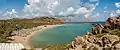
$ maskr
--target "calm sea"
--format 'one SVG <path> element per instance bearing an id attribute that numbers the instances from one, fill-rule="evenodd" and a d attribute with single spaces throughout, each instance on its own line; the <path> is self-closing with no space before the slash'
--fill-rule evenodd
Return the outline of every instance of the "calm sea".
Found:
<path id="1" fill-rule="evenodd" d="M 91 31 L 92 24 L 99 24 L 99 23 L 103 25 L 104 25 L 105 22 L 86 22 L 88 23 L 80 22 L 67 22 L 69 23 L 65 23 L 65 25 L 56 27 L 51 29 L 46 30 L 37 35 L 31 39 L 31 43 L 35 46 L 39 46 L 39 45 L 43 47 L 43 46 L 47 46 L 53 44 L 51 45 L 56 44 L 66 44 L 71 43 L 72 39 L 73 41 L 75 37 L 78 36 L 82 36 L 86 34 L 88 30 L 90 33 Z"/>

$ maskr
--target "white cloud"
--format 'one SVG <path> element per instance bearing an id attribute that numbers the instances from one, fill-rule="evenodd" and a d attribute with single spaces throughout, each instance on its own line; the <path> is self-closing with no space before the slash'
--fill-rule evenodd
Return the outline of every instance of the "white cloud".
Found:
<path id="1" fill-rule="evenodd" d="M 116 2 L 115 5 L 117 8 L 120 8 L 120 2 Z"/>
<path id="2" fill-rule="evenodd" d="M 99 3 L 100 2 L 96 3 L 96 6 L 100 5 L 99 4 Z"/>
<path id="3" fill-rule="evenodd" d="M 104 9 L 107 9 L 109 7 L 105 6 Z"/>
<path id="4" fill-rule="evenodd" d="M 101 14 L 97 13 L 96 16 L 99 16 Z"/>
<path id="5" fill-rule="evenodd" d="M 120 10 L 119 9 L 115 11 L 111 11 L 110 16 L 114 17 L 120 15 Z"/>
<path id="6" fill-rule="evenodd" d="M 25 11 L 28 15 L 29 14 L 34 17 L 39 16 L 49 15 L 48 16 L 50 15 L 55 16 L 59 15 L 60 16 L 72 16 L 70 15 L 75 16 L 84 16 L 85 14 L 86 17 L 90 16 L 92 12 L 96 7 L 96 6 L 100 5 L 99 4 L 98 0 L 90 0 L 93 2 L 97 2 L 94 6 L 94 4 L 85 3 L 83 8 L 82 6 L 81 8 L 80 3 L 81 3 L 80 0 L 38 0 L 40 1 L 36 0 L 28 0 L 29 5 L 26 4 L 25 6 L 24 13 Z"/>
<path id="7" fill-rule="evenodd" d="M 65 16 L 73 14 L 74 10 L 74 8 L 73 7 L 69 7 L 65 13 L 64 12 Z"/>
<path id="8" fill-rule="evenodd" d="M 93 10 L 95 10 L 95 9 L 99 4 L 99 2 L 94 5 L 92 4 L 88 4 L 89 12 L 89 14 L 88 12 L 85 16 L 84 14 L 85 18 L 87 18 L 92 15 Z"/>
<path id="9" fill-rule="evenodd" d="M 60 1 L 58 0 L 38 0 L 40 1 L 36 0 L 28 0 L 29 5 L 26 4 L 24 9 L 24 13 L 25 12 L 29 14 L 32 14 L 33 18 L 35 14 L 36 15 L 39 16 L 50 15 L 54 15 L 54 12 L 53 12 L 58 4 L 59 4 Z M 37 1 L 38 1 L 38 2 L 37 3 Z"/>
<path id="10" fill-rule="evenodd" d="M 120 16 L 120 10 L 118 10 L 120 9 L 116 10 L 116 14 L 119 14 Z"/>
<path id="11" fill-rule="evenodd" d="M 4 12 L 2 16 L 5 18 L 9 19 L 12 18 L 18 18 L 19 16 L 18 17 L 18 12 L 15 11 L 15 9 L 10 10 L 12 11 L 6 11 L 5 14 Z"/>
<path id="12" fill-rule="evenodd" d="M 115 16 L 112 12 L 110 15 L 111 16 L 113 16 L 111 17 Z"/>
<path id="13" fill-rule="evenodd" d="M 86 18 L 90 16 L 95 8 L 97 7 L 95 6 L 98 6 L 99 3 L 94 4 L 96 5 L 92 4 L 87 3 L 83 5 L 85 6 L 84 7 L 74 8 L 74 11 L 69 11 L 72 12 L 68 14 L 70 15 L 67 14 L 66 17 L 68 15 L 69 17 L 69 15 L 73 16 L 85 16 Z M 63 12 L 65 11 L 61 11 L 59 14 L 60 16 L 62 14 L 64 17 L 65 15 L 67 11 Z M 63 14 L 64 14 L 64 15 L 63 15 Z"/>
<path id="14" fill-rule="evenodd" d="M 35 3 L 39 3 L 41 1 L 39 0 L 28 0 L 28 3 L 32 3 L 29 5 L 34 5 Z"/>
<path id="15" fill-rule="evenodd" d="M 22 15 L 20 15 L 17 11 L 16 13 L 15 9 L 13 9 L 10 11 L 5 12 L 3 16 L 7 16 L 12 18 L 15 17 L 21 16 L 23 18 L 31 18 L 43 16 L 65 16 L 63 17 L 67 16 L 65 17 L 70 16 L 74 16 L 72 17 L 77 16 L 85 16 L 86 18 L 90 16 L 95 8 L 97 8 L 95 7 L 99 5 L 99 4 L 98 0 L 92 0 L 90 1 L 95 2 L 95 4 L 85 3 L 80 2 L 80 0 L 28 0 L 28 4 L 25 4 L 23 11 L 24 11 Z M 81 3 L 84 5 L 79 4 Z"/>
<path id="16" fill-rule="evenodd" d="M 62 10 L 59 14 L 59 15 L 66 16 L 72 16 L 70 15 L 75 16 L 82 16 L 90 12 L 90 10 L 89 10 L 85 7 L 81 7 L 77 9 L 72 8 L 74 7 L 70 7 L 66 10 L 68 11 L 63 12 Z"/>
<path id="17" fill-rule="evenodd" d="M 59 4 L 58 1 L 56 1 L 52 4 L 55 5 Z"/>
<path id="18" fill-rule="evenodd" d="M 82 7 L 81 7 L 75 11 L 74 14 L 83 15 L 84 14 L 86 14 L 90 11 L 86 9 L 88 8 Z"/>
<path id="19" fill-rule="evenodd" d="M 10 14 L 9 15 L 18 13 L 14 10 L 16 9 L 12 9 L 11 11 L 7 11 L 4 15 L 3 13 L 3 16 Z"/>
<path id="20" fill-rule="evenodd" d="M 75 10 L 73 7 L 69 7 L 65 12 L 62 11 L 58 14 L 61 16 L 67 16 L 72 15 Z"/>
<path id="21" fill-rule="evenodd" d="M 98 2 L 100 0 L 90 0 L 88 1 L 94 2 Z"/>
<path id="22" fill-rule="evenodd" d="M 16 9 L 12 9 L 13 14 L 14 13 L 18 13 L 14 10 Z"/>
<path id="23" fill-rule="evenodd" d="M 72 11 L 75 11 L 74 9 L 76 9 L 80 7 L 79 3 L 80 4 L 80 0 L 41 0 L 40 1 L 36 3 L 36 0 L 28 0 L 29 5 L 26 4 L 25 6 L 24 12 L 28 13 L 28 14 L 31 14 L 31 15 L 34 16 L 34 15 L 42 16 L 42 15 L 53 15 L 53 16 L 58 14 L 60 15 L 61 14 L 61 11 L 64 13 L 64 15 L 69 15 L 72 14 Z M 33 15 L 32 14 L 33 14 Z"/>
<path id="24" fill-rule="evenodd" d="M 68 11 L 63 12 L 62 10 L 59 14 L 61 16 L 83 16 L 89 13 L 91 13 L 91 10 L 89 10 L 85 7 L 81 7 L 77 9 L 72 8 L 74 7 L 70 7 L 66 10 Z"/>
<path id="25" fill-rule="evenodd" d="M 111 17 L 115 17 L 117 15 L 115 11 L 111 11 L 110 15 Z"/>
<path id="26" fill-rule="evenodd" d="M 97 5 L 99 4 L 97 3 L 94 5 L 95 4 L 85 3 L 84 6 L 89 9 L 91 9 Z"/>
<path id="27" fill-rule="evenodd" d="M 97 17 L 101 15 L 98 13 L 92 16 L 93 17 Z"/>
<path id="28" fill-rule="evenodd" d="M 104 13 L 108 13 L 108 11 L 104 11 Z"/>
<path id="29" fill-rule="evenodd" d="M 64 12 L 62 10 L 58 15 L 64 16 Z"/>

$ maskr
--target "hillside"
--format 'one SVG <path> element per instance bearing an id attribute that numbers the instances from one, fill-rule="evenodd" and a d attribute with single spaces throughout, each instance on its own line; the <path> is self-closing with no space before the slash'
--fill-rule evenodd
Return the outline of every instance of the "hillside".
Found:
<path id="1" fill-rule="evenodd" d="M 17 18 L 6 20 L 0 20 L 0 43 L 3 42 L 1 43 L 6 42 L 9 40 L 14 40 L 9 38 L 10 37 L 15 35 L 11 34 L 12 32 L 16 30 L 17 31 L 18 30 L 31 28 L 43 25 L 52 25 L 59 24 L 63 24 L 64 22 L 59 19 L 54 18 L 50 17 L 42 17 L 38 18 L 26 19 L 17 19 Z"/>

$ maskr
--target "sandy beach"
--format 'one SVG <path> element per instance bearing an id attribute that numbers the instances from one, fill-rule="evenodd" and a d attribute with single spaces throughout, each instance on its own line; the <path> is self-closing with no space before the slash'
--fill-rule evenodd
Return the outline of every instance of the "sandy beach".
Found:
<path id="1" fill-rule="evenodd" d="M 30 34 L 25 37 L 19 36 L 15 36 L 11 37 L 15 40 L 11 42 L 16 43 L 21 43 L 26 47 L 24 48 L 29 48 L 27 49 L 31 48 L 30 44 L 29 43 L 30 38 L 31 38 L 37 34 L 38 34 L 38 31 L 40 33 L 42 31 L 53 28 L 59 26 L 63 26 L 61 25 L 47 25 L 43 26 L 39 26 L 34 28 L 42 28 L 40 29 L 35 31 L 29 32 Z"/>

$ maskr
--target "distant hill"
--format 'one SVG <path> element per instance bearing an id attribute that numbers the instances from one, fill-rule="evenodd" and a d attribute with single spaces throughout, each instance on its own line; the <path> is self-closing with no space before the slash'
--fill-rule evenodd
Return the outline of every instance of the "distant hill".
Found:
<path id="1" fill-rule="evenodd" d="M 65 22 L 106 22 L 102 20 L 83 20 L 75 19 L 65 18 L 61 18 L 61 20 L 63 20 Z"/>

